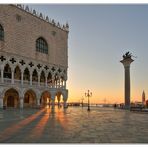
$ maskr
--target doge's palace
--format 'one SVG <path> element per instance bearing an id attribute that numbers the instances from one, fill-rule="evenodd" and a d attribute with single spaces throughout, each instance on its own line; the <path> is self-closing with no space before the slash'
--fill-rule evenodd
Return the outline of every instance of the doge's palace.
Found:
<path id="1" fill-rule="evenodd" d="M 31 9 L 27 6 L 21 5 L 0 5 L 0 108 L 6 107 L 7 108 L 11 107 L 14 108 L 22 108 L 42 106 L 50 105 L 53 107 L 55 106 L 55 102 L 59 105 L 63 104 L 64 107 L 66 107 L 66 103 L 68 96 L 68 91 L 66 88 L 67 75 L 68 61 L 68 38 L 69 28 L 68 24 L 62 25 L 58 22 L 53 19 L 49 19 L 48 16 L 44 16 L 43 14 Z"/>

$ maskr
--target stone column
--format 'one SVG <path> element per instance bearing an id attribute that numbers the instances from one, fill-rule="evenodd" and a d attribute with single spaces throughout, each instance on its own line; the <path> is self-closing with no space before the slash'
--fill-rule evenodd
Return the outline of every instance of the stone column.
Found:
<path id="1" fill-rule="evenodd" d="M 64 80 L 64 88 L 66 88 L 66 80 Z"/>
<path id="2" fill-rule="evenodd" d="M 4 72 L 4 68 L 1 68 L 1 83 L 5 82 L 4 81 L 3 76 Z"/>
<path id="3" fill-rule="evenodd" d="M 63 79 L 61 80 L 61 84 L 62 86 L 61 86 L 63 89 Z"/>
<path id="4" fill-rule="evenodd" d="M 55 80 L 54 83 L 54 88 L 57 88 L 57 80 Z"/>
<path id="5" fill-rule="evenodd" d="M 55 87 L 54 82 L 54 77 L 52 75 L 52 88 L 54 88 Z"/>
<path id="6" fill-rule="evenodd" d="M 63 93 L 63 108 L 67 108 L 67 104 L 68 96 L 68 90 L 65 90 L 61 93 Z"/>
<path id="7" fill-rule="evenodd" d="M 59 89 L 61 84 L 61 79 L 59 77 Z"/>
<path id="8" fill-rule="evenodd" d="M 21 70 L 21 85 L 23 85 L 23 82 L 24 70 Z"/>
<path id="9" fill-rule="evenodd" d="M 45 76 L 45 85 L 47 88 L 47 76 Z"/>
<path id="10" fill-rule="evenodd" d="M 37 101 L 37 106 L 40 106 L 40 98 L 38 98 Z"/>
<path id="11" fill-rule="evenodd" d="M 59 79 L 57 79 L 56 84 L 56 88 L 60 87 L 59 86 Z"/>
<path id="12" fill-rule="evenodd" d="M 51 105 L 53 109 L 55 106 L 55 97 L 54 93 L 51 93 Z"/>
<path id="13" fill-rule="evenodd" d="M 124 87 L 125 91 L 124 93 L 125 97 L 125 109 L 130 109 L 130 64 L 135 60 L 131 59 L 131 57 L 127 58 L 126 58 L 120 61 L 123 65 L 124 66 L 125 78 L 125 83 Z"/>
<path id="14" fill-rule="evenodd" d="M 38 86 L 40 86 L 40 73 L 38 73 Z"/>
<path id="15" fill-rule="evenodd" d="M 11 79 L 11 83 L 14 84 L 14 69 L 11 69 L 11 75 L 12 75 Z"/>
<path id="16" fill-rule="evenodd" d="M 32 85 L 32 72 L 30 70 L 30 85 Z"/>
<path id="17" fill-rule="evenodd" d="M 23 109 L 24 104 L 24 100 L 22 96 L 20 99 L 20 109 Z"/>
<path id="18" fill-rule="evenodd" d="M 63 99 L 63 108 L 67 108 L 67 99 Z"/>
<path id="19" fill-rule="evenodd" d="M 3 97 L 1 97 L 0 100 L 0 108 L 3 109 Z"/>
<path id="20" fill-rule="evenodd" d="M 53 109 L 55 106 L 55 99 L 52 98 L 51 101 L 51 105 Z"/>

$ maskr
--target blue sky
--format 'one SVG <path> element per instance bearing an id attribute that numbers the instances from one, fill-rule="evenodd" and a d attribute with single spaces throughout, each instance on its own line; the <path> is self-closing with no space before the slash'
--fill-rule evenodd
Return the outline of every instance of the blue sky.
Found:
<path id="1" fill-rule="evenodd" d="M 35 9 L 40 12 L 49 16 L 49 17 L 58 21 L 62 24 L 68 22 L 70 27 L 68 48 L 69 64 L 68 75 L 68 79 L 69 99 L 78 101 L 84 94 L 89 88 L 92 91 L 93 95 L 91 99 L 92 102 L 101 102 L 105 97 L 108 102 L 123 102 L 124 98 L 124 73 L 122 64 L 119 62 L 122 58 L 122 55 L 127 51 L 133 52 L 133 55 L 137 56 L 131 66 L 131 97 L 133 101 L 141 99 L 143 88 L 148 95 L 148 69 L 147 65 L 148 61 L 148 5 L 112 5 L 104 5 L 100 4 L 94 5 L 86 5 L 82 4 L 76 5 L 69 5 L 61 4 L 63 5 L 46 4 L 40 5 L 30 4 L 30 7 Z"/>

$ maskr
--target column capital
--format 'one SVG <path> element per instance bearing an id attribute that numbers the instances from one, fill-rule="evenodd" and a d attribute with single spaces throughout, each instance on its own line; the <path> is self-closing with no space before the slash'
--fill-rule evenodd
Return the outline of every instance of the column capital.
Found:
<path id="1" fill-rule="evenodd" d="M 130 65 L 134 60 L 130 58 L 126 58 L 128 59 L 124 59 L 120 61 L 124 66 L 125 67 L 129 67 Z"/>
<path id="2" fill-rule="evenodd" d="M 45 76 L 46 77 L 48 77 L 48 73 L 46 71 Z"/>
<path id="3" fill-rule="evenodd" d="M 14 72 L 15 68 L 14 66 L 12 67 L 11 68 L 11 72 Z"/>
<path id="4" fill-rule="evenodd" d="M 31 69 L 29 71 L 31 76 L 33 74 L 33 70 Z"/>
<path id="5" fill-rule="evenodd" d="M 41 71 L 37 71 L 38 75 L 39 78 L 41 75 Z"/>
<path id="6" fill-rule="evenodd" d="M 24 70 L 24 68 L 20 68 L 22 74 L 23 73 L 24 73 L 25 68 Z"/>
<path id="7" fill-rule="evenodd" d="M 1 65 L 0 68 L 2 72 L 4 69 L 4 65 Z"/>

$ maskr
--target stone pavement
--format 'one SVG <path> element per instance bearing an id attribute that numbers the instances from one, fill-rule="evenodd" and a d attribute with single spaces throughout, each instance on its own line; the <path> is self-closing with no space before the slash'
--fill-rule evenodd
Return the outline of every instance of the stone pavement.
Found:
<path id="1" fill-rule="evenodd" d="M 0 143 L 84 143 L 82 144 L 89 143 L 148 143 L 148 113 L 138 113 L 122 110 L 110 108 L 91 107 L 91 111 L 87 113 L 87 108 L 75 107 L 70 107 L 67 109 L 60 108 L 59 110 L 57 107 L 53 110 L 54 109 L 23 109 L 25 110 L 14 109 L 0 110 Z"/>

